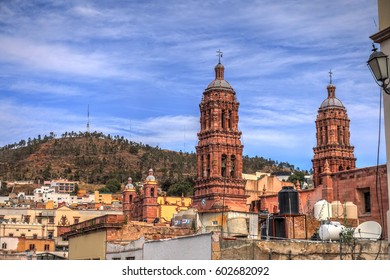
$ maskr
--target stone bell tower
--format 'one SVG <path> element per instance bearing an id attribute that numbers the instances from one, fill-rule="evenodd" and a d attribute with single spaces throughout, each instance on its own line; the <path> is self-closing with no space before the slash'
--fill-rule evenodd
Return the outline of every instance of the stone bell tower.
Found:
<path id="1" fill-rule="evenodd" d="M 354 148 L 350 143 L 350 121 L 348 117 L 346 109 L 338 98 L 336 98 L 335 93 L 336 88 L 332 83 L 332 73 L 330 70 L 330 84 L 327 86 L 328 96 L 319 107 L 316 122 L 316 135 L 317 145 L 313 148 L 314 152 L 314 158 L 312 159 L 313 169 L 313 178 L 315 187 L 321 184 L 320 174 L 324 172 L 326 163 L 327 162 L 327 168 L 331 173 L 356 168 L 356 159 L 354 156 Z"/>
<path id="2" fill-rule="evenodd" d="M 242 158 L 243 146 L 240 141 L 241 133 L 238 129 L 238 122 L 239 118 L 238 113 L 239 103 L 236 99 L 236 93 L 230 85 L 224 78 L 224 67 L 220 61 L 222 54 L 219 50 L 219 61 L 215 68 L 215 78 L 207 87 L 204 92 L 200 105 L 200 131 L 198 134 L 198 145 L 196 146 L 197 160 L 197 178 L 195 186 L 195 194 L 193 198 L 193 205 L 198 211 L 207 210 L 224 210 L 247 211 L 245 189 L 245 181 L 242 177 Z"/>

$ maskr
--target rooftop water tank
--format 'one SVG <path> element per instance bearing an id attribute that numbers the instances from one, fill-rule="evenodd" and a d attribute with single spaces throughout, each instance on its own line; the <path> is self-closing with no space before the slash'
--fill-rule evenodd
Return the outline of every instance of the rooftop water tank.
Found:
<path id="1" fill-rule="evenodd" d="M 278 199 L 280 214 L 299 214 L 299 202 L 298 191 L 293 188 L 295 187 L 289 186 L 284 186 L 281 191 L 279 191 L 278 195 Z"/>
<path id="2" fill-rule="evenodd" d="M 319 233 L 320 239 L 324 241 L 331 241 L 340 240 L 340 233 L 346 228 L 338 222 L 331 222 L 329 223 L 323 224 L 320 226 Z"/>
<path id="3" fill-rule="evenodd" d="M 322 220 L 327 220 L 332 217 L 332 205 L 330 204 L 325 200 L 319 200 L 314 206 L 314 216 L 317 220 L 324 221 Z"/>
<path id="4" fill-rule="evenodd" d="M 350 202 L 346 202 L 345 204 L 346 214 L 346 218 L 349 219 L 356 219 L 358 218 L 358 214 L 357 207 L 354 203 Z"/>
<path id="5" fill-rule="evenodd" d="M 331 204 L 332 213 L 332 217 L 335 218 L 344 218 L 344 205 L 339 201 L 333 201 Z"/>

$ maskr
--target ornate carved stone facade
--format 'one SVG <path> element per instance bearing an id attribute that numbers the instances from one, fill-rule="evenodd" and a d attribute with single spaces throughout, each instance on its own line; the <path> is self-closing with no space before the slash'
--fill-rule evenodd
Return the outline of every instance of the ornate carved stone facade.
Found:
<path id="1" fill-rule="evenodd" d="M 356 160 L 354 156 L 354 148 L 350 143 L 350 128 L 349 130 L 350 121 L 348 118 L 347 112 L 341 101 L 335 96 L 335 87 L 330 80 L 330 84 L 327 86 L 328 96 L 322 103 L 318 111 L 316 122 L 316 134 L 317 144 L 314 148 L 314 157 L 312 161 L 313 165 L 313 175 L 314 185 L 317 186 L 321 184 L 320 174 L 325 171 L 325 163 L 327 162 L 331 173 L 355 168 Z"/>
<path id="2" fill-rule="evenodd" d="M 243 146 L 240 141 L 241 133 L 238 129 L 238 122 L 239 118 L 238 113 L 239 103 L 236 99 L 236 93 L 230 85 L 224 78 L 224 66 L 219 62 L 215 67 L 215 78 L 204 91 L 202 100 L 200 104 L 200 131 L 198 134 L 198 145 L 196 146 L 197 158 L 197 178 L 195 186 L 195 194 L 193 198 L 193 206 L 200 211 L 213 210 L 225 210 L 248 211 L 246 205 L 245 182 L 242 178 L 242 158 Z"/>

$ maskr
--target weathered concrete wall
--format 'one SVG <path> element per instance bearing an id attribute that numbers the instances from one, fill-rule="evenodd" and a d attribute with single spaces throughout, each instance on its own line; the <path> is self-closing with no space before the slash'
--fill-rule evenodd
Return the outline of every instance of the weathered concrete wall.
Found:
<path id="1" fill-rule="evenodd" d="M 342 259 L 347 260 L 385 260 L 389 259 L 388 250 L 388 245 L 387 241 L 358 241 L 347 243 L 342 243 L 340 253 L 340 243 L 336 242 L 298 241 L 269 241 L 241 240 L 224 240 L 220 241 L 220 259 L 227 260 L 247 260 L 251 259 L 262 260 L 338 260 Z"/>
<path id="2" fill-rule="evenodd" d="M 149 241 L 144 244 L 144 259 L 147 260 L 210 260 L 212 256 L 212 233 L 203 234 L 188 236 L 178 237 L 173 239 L 167 240 Z"/>
<path id="3" fill-rule="evenodd" d="M 145 241 L 144 237 L 141 237 L 140 239 L 128 242 L 122 240 L 121 242 L 107 242 L 106 251 L 106 258 L 107 260 L 118 259 L 124 260 L 128 259 L 141 260 L 143 259 L 143 248 Z"/>

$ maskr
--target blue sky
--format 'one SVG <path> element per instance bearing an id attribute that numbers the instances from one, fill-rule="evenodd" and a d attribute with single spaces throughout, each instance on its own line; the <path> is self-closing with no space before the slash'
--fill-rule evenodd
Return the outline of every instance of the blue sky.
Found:
<path id="1" fill-rule="evenodd" d="M 351 144 L 355 146 L 358 167 L 375 165 L 378 138 L 379 90 L 365 64 L 372 50 L 369 36 L 377 32 L 377 0 L 301 1 L 274 0 L 240 1 L 159 1 L 24 1 L 2 0 L 0 4 L 0 146 L 54 131 L 58 136 L 67 131 L 85 131 L 89 104 L 91 130 L 123 136 L 131 140 L 178 151 L 194 152 L 199 128 L 199 105 L 203 91 L 214 76 L 214 67 L 218 61 L 216 50 L 222 49 L 225 78 L 237 92 L 240 119 L 239 127 L 243 134 L 244 155 L 257 156 L 288 162 L 303 169 L 310 169 L 315 143 L 315 121 L 318 108 L 327 95 L 326 87 L 329 82 L 328 70 L 332 69 L 336 95 L 347 109 L 351 124 Z M 380 164 L 385 162 L 385 146 L 382 138 Z"/>

